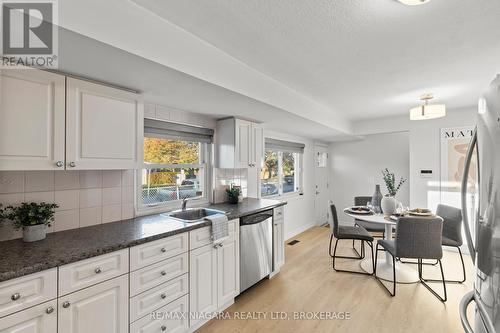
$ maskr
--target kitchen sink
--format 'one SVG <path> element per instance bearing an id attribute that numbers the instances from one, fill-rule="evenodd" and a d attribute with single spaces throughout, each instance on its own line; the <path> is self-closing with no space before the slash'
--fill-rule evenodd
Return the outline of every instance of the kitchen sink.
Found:
<path id="1" fill-rule="evenodd" d="M 191 208 L 183 211 L 182 210 L 174 211 L 168 214 L 172 218 L 185 222 L 190 223 L 202 221 L 205 217 L 210 216 L 217 214 L 224 214 L 226 212 L 213 209 L 201 208 Z"/>

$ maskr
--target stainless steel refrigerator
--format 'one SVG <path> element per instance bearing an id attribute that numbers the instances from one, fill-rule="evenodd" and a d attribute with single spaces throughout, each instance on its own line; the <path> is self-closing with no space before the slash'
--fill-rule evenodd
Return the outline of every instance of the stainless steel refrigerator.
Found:
<path id="1" fill-rule="evenodd" d="M 463 297 L 460 306 L 460 316 L 465 332 L 486 333 L 500 333 L 500 74 L 491 84 L 486 92 L 479 101 L 476 130 L 468 149 L 462 184 L 462 212 L 468 246 L 475 265 L 474 289 Z M 472 160 L 473 168 L 476 163 L 478 175 L 477 182 L 479 195 L 477 208 L 475 214 L 471 214 L 468 210 L 469 197 L 468 191 L 471 187 L 468 177 Z M 474 315 L 473 322 L 469 323 L 466 316 L 467 308 L 470 303 L 474 303 Z"/>

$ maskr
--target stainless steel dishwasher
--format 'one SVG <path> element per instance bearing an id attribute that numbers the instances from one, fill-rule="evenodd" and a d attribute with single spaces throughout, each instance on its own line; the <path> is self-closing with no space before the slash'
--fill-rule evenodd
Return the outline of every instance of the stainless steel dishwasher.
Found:
<path id="1" fill-rule="evenodd" d="M 240 292 L 244 291 L 271 273 L 272 269 L 272 259 L 273 255 L 272 248 L 272 228 L 273 210 L 266 211 L 243 217 L 240 220 Z"/>

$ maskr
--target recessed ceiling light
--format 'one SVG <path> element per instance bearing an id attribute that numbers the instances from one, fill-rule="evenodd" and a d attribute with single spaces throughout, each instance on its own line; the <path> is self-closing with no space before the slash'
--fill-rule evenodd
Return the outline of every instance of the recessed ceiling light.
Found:
<path id="1" fill-rule="evenodd" d="M 406 5 L 412 6 L 421 5 L 426 3 L 430 1 L 431 0 L 397 0 L 400 2 Z"/>

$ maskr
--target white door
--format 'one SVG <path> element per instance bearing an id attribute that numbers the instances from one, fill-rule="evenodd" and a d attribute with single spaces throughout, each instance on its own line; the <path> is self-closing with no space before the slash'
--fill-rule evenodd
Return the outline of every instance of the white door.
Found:
<path id="1" fill-rule="evenodd" d="M 328 172 L 329 168 L 328 155 L 328 147 L 325 146 L 315 145 L 315 208 L 316 224 L 321 225 L 328 222 L 329 213 L 328 212 L 329 187 L 328 180 L 329 182 Z"/>
<path id="2" fill-rule="evenodd" d="M 235 168 L 248 168 L 251 164 L 250 160 L 251 150 L 251 123 L 247 121 L 235 119 Z"/>
<path id="3" fill-rule="evenodd" d="M 57 304 L 56 300 L 44 303 L 2 318 L 0 320 L 0 332 L 5 333 L 53 333 L 57 332 Z"/>
<path id="4" fill-rule="evenodd" d="M 100 283 L 88 288 L 69 294 L 58 299 L 58 322 L 59 332 L 70 333 L 128 333 L 128 304 L 129 300 L 128 293 L 128 275 L 124 275 L 119 277 Z"/>
<path id="5" fill-rule="evenodd" d="M 210 244 L 191 251 L 190 254 L 190 267 L 189 271 L 190 281 L 190 311 L 191 315 L 190 322 L 191 327 L 203 321 L 203 314 L 216 311 L 218 307 L 217 300 L 217 253 L 213 244 Z"/>
<path id="6" fill-rule="evenodd" d="M 239 274 L 239 234 L 235 233 L 222 243 L 222 247 L 218 247 L 217 251 L 218 291 L 218 309 L 223 308 L 221 307 L 235 298 L 239 293 L 239 281 L 240 283 Z"/>
<path id="7" fill-rule="evenodd" d="M 65 139 L 65 76 L 33 69 L 22 70 L 17 68 L 10 70 L 0 70 L 0 170 L 45 170 L 64 169 Z"/>
<path id="8" fill-rule="evenodd" d="M 67 144 L 66 153 L 67 169 L 137 169 L 142 162 L 143 138 L 143 103 L 139 95 L 132 93 L 80 80 L 68 78 L 67 83 L 66 139 Z"/>

